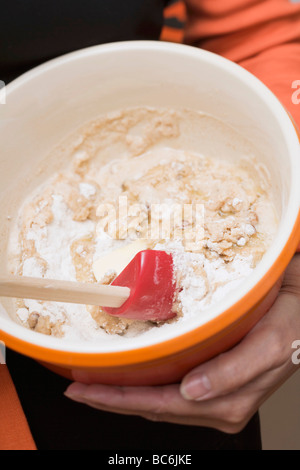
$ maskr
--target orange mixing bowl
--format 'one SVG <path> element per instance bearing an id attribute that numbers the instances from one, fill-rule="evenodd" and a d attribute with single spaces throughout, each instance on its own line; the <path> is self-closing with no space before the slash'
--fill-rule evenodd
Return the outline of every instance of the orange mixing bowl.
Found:
<path id="1" fill-rule="evenodd" d="M 1 225 L 1 245 L 0 252 L 2 275 L 8 271 L 8 241 L 13 220 L 6 217 L 17 213 L 18 208 L 27 195 L 58 168 L 57 162 L 44 161 L 46 153 L 80 125 L 106 112 L 126 107 L 143 105 L 190 108 L 214 115 L 234 128 L 259 148 L 263 159 L 270 171 L 277 198 L 276 204 L 280 215 L 278 230 L 273 243 L 253 273 L 234 291 L 229 293 L 223 301 L 211 307 L 204 314 L 185 323 L 181 329 L 144 342 L 139 337 L 119 347 L 70 342 L 36 333 L 17 324 L 12 302 L 8 299 L 0 299 L 0 338 L 8 347 L 42 362 L 49 368 L 70 378 L 74 369 L 90 373 L 87 381 L 117 384 L 145 385 L 177 382 L 191 368 L 236 344 L 264 314 L 276 299 L 280 278 L 296 249 L 300 239 L 300 217 L 299 213 L 300 193 L 300 148 L 297 133 L 289 116 L 277 99 L 260 81 L 238 66 L 214 54 L 191 47 L 173 44 L 137 41 L 97 46 L 66 55 L 40 66 L 25 74 L 6 87 L 6 105 L 0 105 L 1 169 L 0 175 L 1 191 L 0 209 Z M 38 170 L 43 163 L 45 172 Z"/>

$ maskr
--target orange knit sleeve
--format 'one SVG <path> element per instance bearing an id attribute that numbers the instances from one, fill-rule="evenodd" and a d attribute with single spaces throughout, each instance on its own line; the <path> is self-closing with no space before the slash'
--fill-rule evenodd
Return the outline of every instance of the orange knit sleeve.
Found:
<path id="1" fill-rule="evenodd" d="M 290 113 L 300 129 L 300 1 L 290 0 L 186 0 L 187 18 L 185 33 L 185 42 L 221 55 L 236 62 L 254 74 L 270 88 Z"/>
<path id="2" fill-rule="evenodd" d="M 0 368 L 0 450 L 36 450 L 36 447 L 23 411 L 7 367 L 1 363 Z"/>

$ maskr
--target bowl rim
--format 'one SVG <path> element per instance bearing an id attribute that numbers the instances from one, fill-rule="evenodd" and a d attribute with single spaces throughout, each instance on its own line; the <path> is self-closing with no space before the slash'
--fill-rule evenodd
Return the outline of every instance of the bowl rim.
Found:
<path id="1" fill-rule="evenodd" d="M 46 337 L 43 341 L 22 339 L 22 334 L 16 336 L 12 333 L 13 329 L 24 329 L 24 337 L 28 330 L 22 326 L 15 323 L 11 328 L 12 322 L 5 319 L 0 319 L 0 329 L 1 339 L 10 347 L 19 352 L 36 359 L 61 365 L 79 367 L 107 367 L 142 363 L 168 357 L 181 351 L 189 349 L 216 335 L 241 319 L 264 299 L 281 275 L 294 254 L 300 240 L 300 212 L 298 203 L 298 211 L 294 210 L 294 218 L 289 235 L 282 243 L 277 257 L 256 283 L 234 303 L 213 318 L 201 325 L 175 337 L 142 347 L 127 350 L 104 352 L 76 351 L 64 348 L 60 349 L 48 345 L 50 338 Z M 297 153 L 300 162 L 300 148 L 295 125 L 287 112 L 275 96 L 263 83 L 250 73 L 238 65 L 222 57 L 210 52 L 190 46 L 152 41 L 127 41 L 114 43 L 98 45 L 72 52 L 61 56 L 44 63 L 22 75 L 7 85 L 7 96 L 24 83 L 35 77 L 70 61 L 77 60 L 88 55 L 96 55 L 103 53 L 122 50 L 164 51 L 208 61 L 234 74 L 237 79 L 242 79 L 259 95 L 266 105 L 277 112 L 287 139 L 289 134 L 289 146 L 291 150 L 291 156 Z M 295 159 L 295 164 L 300 168 L 300 163 Z M 297 188 L 297 194 L 300 195 L 300 189 Z"/>

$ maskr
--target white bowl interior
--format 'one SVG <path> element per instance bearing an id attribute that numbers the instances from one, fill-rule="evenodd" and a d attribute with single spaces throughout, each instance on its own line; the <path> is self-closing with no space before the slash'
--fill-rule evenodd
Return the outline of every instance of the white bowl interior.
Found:
<path id="1" fill-rule="evenodd" d="M 45 64 L 22 76 L 7 87 L 6 105 L 0 105 L 1 170 L 0 177 L 1 189 L 0 212 L 1 222 L 0 243 L 1 276 L 7 272 L 7 242 L 13 219 L 24 199 L 32 190 L 59 167 L 59 161 L 48 161 L 45 168 L 45 157 L 54 146 L 81 125 L 104 113 L 122 108 L 142 105 L 177 108 L 182 107 L 202 111 L 215 116 L 231 126 L 255 145 L 259 151 L 262 161 L 269 169 L 279 214 L 281 218 L 276 239 L 253 274 L 243 283 L 238 291 L 233 291 L 220 303 L 213 306 L 198 318 L 193 319 L 178 328 L 160 329 L 155 338 L 134 338 L 121 344 L 110 341 L 99 343 L 74 343 L 38 334 L 24 328 L 12 320 L 12 301 L 3 298 L 0 307 L 0 329 L 33 343 L 56 349 L 85 352 L 101 352 L 132 349 L 165 340 L 190 330 L 217 316 L 243 296 L 268 270 L 286 243 L 295 221 L 299 207 L 300 187 L 296 180 L 300 173 L 299 143 L 293 126 L 286 112 L 274 96 L 255 78 L 239 67 L 215 55 L 194 48 L 164 43 L 142 42 L 131 42 L 99 46 L 72 53 Z"/>

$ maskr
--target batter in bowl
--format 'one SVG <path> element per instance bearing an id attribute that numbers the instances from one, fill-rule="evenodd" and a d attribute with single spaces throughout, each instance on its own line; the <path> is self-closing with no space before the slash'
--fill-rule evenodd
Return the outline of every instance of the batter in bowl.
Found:
<path id="1" fill-rule="evenodd" d="M 68 339 L 99 340 L 105 335 L 129 338 L 156 328 L 168 328 L 169 323 L 182 322 L 198 315 L 236 288 L 253 271 L 272 242 L 277 226 L 277 217 L 267 170 L 248 147 L 242 154 L 237 144 L 232 147 L 233 158 L 229 158 L 230 149 L 210 151 L 204 146 L 184 142 L 187 125 L 201 133 L 222 125 L 211 117 L 189 110 L 176 110 L 140 107 L 112 113 L 86 125 L 71 137 L 65 153 L 67 164 L 34 192 L 21 208 L 18 223 L 18 248 L 13 269 L 15 274 L 82 282 L 97 282 L 93 270 L 94 261 L 114 250 L 131 243 L 137 239 L 142 239 L 148 249 L 159 249 L 172 253 L 177 287 L 173 307 L 177 316 L 164 325 L 118 318 L 106 314 L 100 307 L 28 300 L 16 300 L 17 316 L 22 325 L 35 331 Z M 112 265 L 99 281 L 108 284 L 115 278 L 116 274 Z"/>

